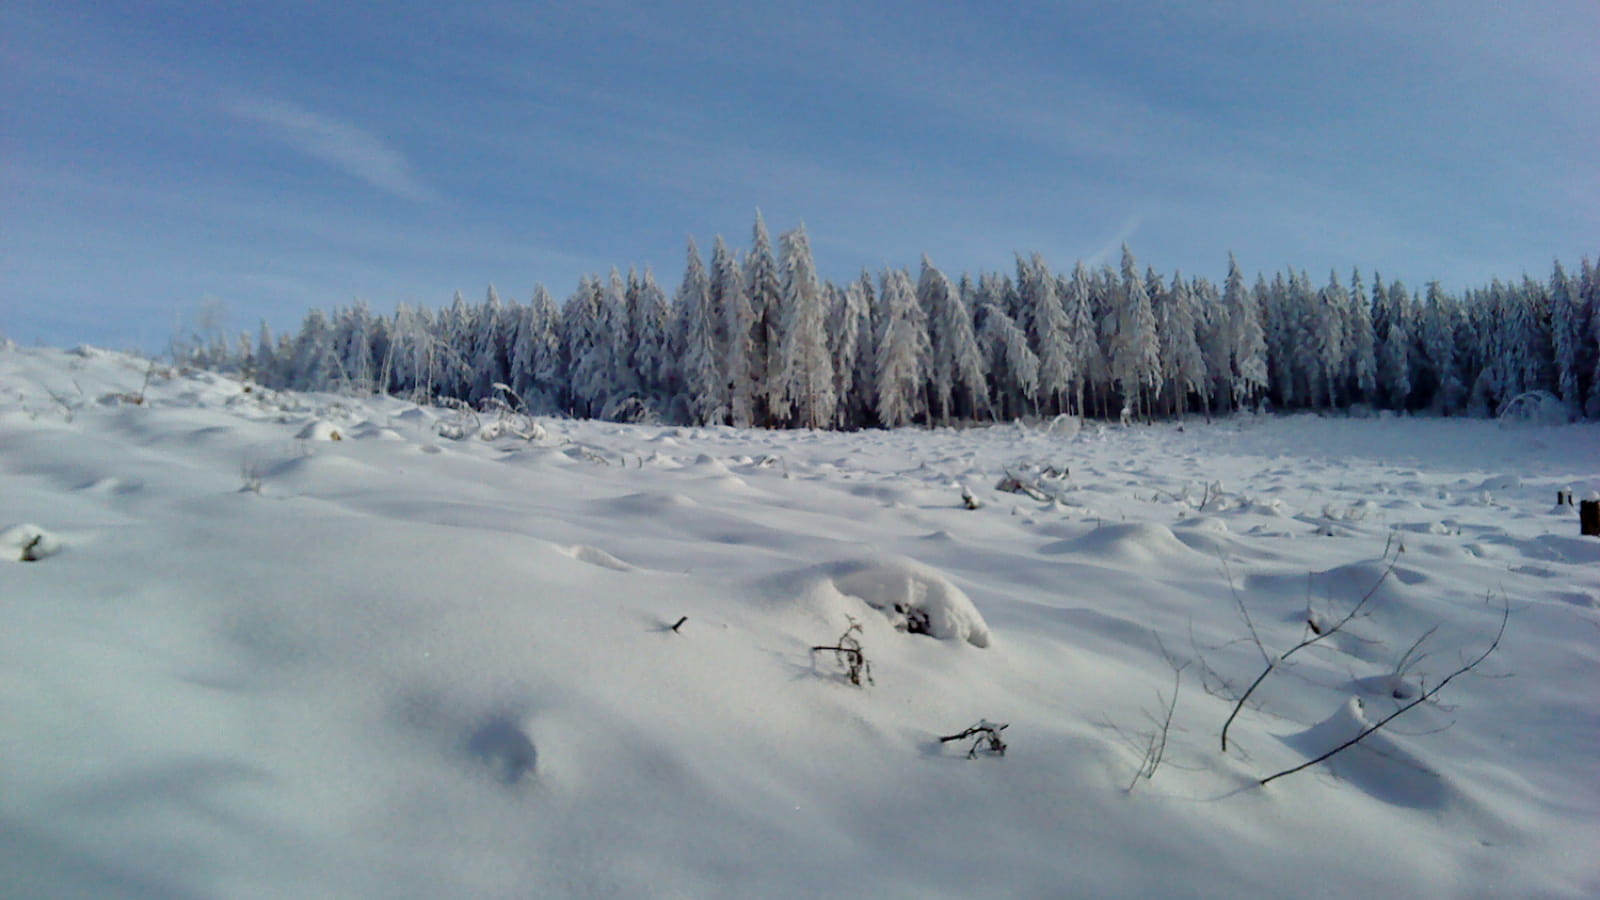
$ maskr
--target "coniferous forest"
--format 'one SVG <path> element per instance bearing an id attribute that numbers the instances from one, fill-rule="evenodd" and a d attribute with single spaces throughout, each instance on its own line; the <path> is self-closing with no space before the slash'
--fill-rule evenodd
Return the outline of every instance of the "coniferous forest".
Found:
<path id="1" fill-rule="evenodd" d="M 1017 257 L 1015 272 L 950 276 L 924 257 L 917 273 L 894 268 L 839 284 L 819 277 L 803 225 L 772 242 L 758 213 L 749 248 L 737 252 L 718 237 L 707 260 L 691 239 L 683 279 L 669 295 L 648 270 L 586 277 L 559 306 L 541 285 L 526 303 L 502 300 L 491 285 L 483 302 L 469 303 L 459 294 L 441 311 L 402 304 L 390 315 L 374 314 L 365 303 L 308 314 L 297 334 L 274 337 L 267 328 L 231 349 L 222 341 L 194 341 L 184 352 L 191 363 L 238 367 L 267 387 L 385 393 L 425 400 L 507 403 L 534 413 L 611 419 L 764 427 L 851 428 L 997 421 L 1062 414 L 1142 420 L 1243 410 L 1299 411 L 1384 410 L 1490 417 L 1529 400 L 1570 417 L 1600 418 L 1600 271 L 1587 258 L 1573 274 L 1556 262 L 1547 280 L 1498 281 L 1454 296 L 1434 282 L 1417 289 L 1374 273 L 1332 272 L 1318 281 L 1299 270 L 1247 278 L 1231 256 L 1224 283 L 1142 269 L 1125 246 L 1119 267 L 1054 269 L 1038 254 Z"/>

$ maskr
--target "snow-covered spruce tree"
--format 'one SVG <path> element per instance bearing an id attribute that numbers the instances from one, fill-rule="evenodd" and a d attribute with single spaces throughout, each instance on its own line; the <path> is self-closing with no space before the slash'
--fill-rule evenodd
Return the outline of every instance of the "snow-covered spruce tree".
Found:
<path id="1" fill-rule="evenodd" d="M 253 357 L 253 364 L 250 374 L 258 384 L 270 386 L 277 386 L 282 384 L 279 372 L 279 362 L 276 352 L 276 344 L 272 330 L 263 318 L 259 324 L 257 343 Z"/>
<path id="2" fill-rule="evenodd" d="M 1325 397 L 1327 410 L 1341 409 L 1342 387 L 1346 365 L 1348 341 L 1345 325 L 1348 320 L 1349 295 L 1340 281 L 1336 271 L 1330 271 L 1328 284 L 1319 291 L 1313 306 L 1314 314 L 1310 321 L 1311 329 L 1309 335 L 1313 342 L 1311 346 L 1316 357 L 1316 366 L 1312 373 L 1314 380 L 1313 398 Z"/>
<path id="3" fill-rule="evenodd" d="M 1447 415 L 1460 412 L 1467 398 L 1456 356 L 1456 304 L 1453 298 L 1446 295 L 1437 281 L 1429 283 L 1423 323 L 1423 340 L 1433 391 L 1429 402 L 1433 409 Z"/>
<path id="4" fill-rule="evenodd" d="M 608 345 L 605 361 L 608 368 L 604 378 L 607 386 L 601 416 L 608 419 L 634 420 L 644 413 L 643 391 L 638 372 L 631 364 L 630 355 L 634 342 L 627 306 L 627 283 L 617 268 L 613 267 L 603 286 L 604 306 L 607 312 L 605 335 Z"/>
<path id="5" fill-rule="evenodd" d="M 802 225 L 780 237 L 781 271 L 780 294 L 784 316 L 779 343 L 781 360 L 780 391 L 772 393 L 774 410 L 781 413 L 780 418 L 806 428 L 824 428 L 832 425 L 837 404 L 827 328 L 830 309 L 816 270 L 806 233 Z"/>
<path id="6" fill-rule="evenodd" d="M 1006 311 L 1004 278 L 997 274 L 986 274 L 981 277 L 978 289 L 979 319 L 978 337 L 985 349 L 990 373 L 990 394 L 1001 418 L 1016 419 L 1036 412 L 1037 404 L 1039 363 L 1028 342 L 1026 335 Z"/>
<path id="7" fill-rule="evenodd" d="M 531 412 L 554 412 L 563 408 L 566 379 L 558 327 L 558 315 L 553 301 L 545 287 L 541 283 L 535 287 L 530 303 L 521 309 L 511 356 L 510 383 Z"/>
<path id="8" fill-rule="evenodd" d="M 859 332 L 862 326 L 871 324 L 864 308 L 864 301 L 856 284 L 853 282 L 842 288 L 830 283 L 826 285 L 829 309 L 828 336 L 834 379 L 834 394 L 837 399 L 834 426 L 841 428 L 854 428 L 858 417 L 854 402 L 855 378 L 857 367 L 857 355 L 862 345 Z"/>
<path id="9" fill-rule="evenodd" d="M 1224 411 L 1231 410 L 1232 394 L 1232 371 L 1228 340 L 1229 320 L 1219 292 L 1213 283 L 1202 277 L 1195 277 L 1190 283 L 1197 340 L 1207 376 L 1205 399 L 1205 411 L 1208 418 L 1220 408 Z"/>
<path id="10" fill-rule="evenodd" d="M 1558 259 L 1554 264 L 1549 286 L 1551 335 L 1558 394 L 1571 415 L 1581 413 L 1583 407 L 1581 354 L 1583 341 L 1582 312 L 1577 285 L 1566 274 Z"/>
<path id="11" fill-rule="evenodd" d="M 332 329 L 324 312 L 319 309 L 312 309 L 307 315 L 295 340 L 286 380 L 287 386 L 294 389 L 311 391 L 326 390 L 331 385 L 335 369 Z"/>
<path id="12" fill-rule="evenodd" d="M 1138 271 L 1131 252 L 1125 244 L 1122 249 L 1122 274 L 1111 363 L 1113 377 L 1120 391 L 1125 415 L 1147 418 L 1149 411 L 1148 398 L 1158 383 L 1160 372 L 1159 339 L 1156 322 L 1143 277 Z"/>
<path id="13" fill-rule="evenodd" d="M 1168 397 L 1168 415 L 1181 415 L 1188 410 L 1188 398 L 1193 394 L 1205 408 L 1209 405 L 1209 384 L 1205 363 L 1197 338 L 1197 330 L 1190 288 L 1179 273 L 1175 271 L 1171 286 L 1159 293 L 1157 308 L 1157 327 L 1160 338 L 1161 382 L 1163 391 Z"/>
<path id="14" fill-rule="evenodd" d="M 1084 414 L 1107 419 L 1121 406 L 1112 366 L 1113 354 L 1116 342 L 1117 318 L 1122 290 L 1117 271 L 1107 263 L 1090 272 L 1090 308 L 1092 312 L 1092 338 L 1095 349 L 1085 357 L 1086 394 Z"/>
<path id="15" fill-rule="evenodd" d="M 857 327 L 857 347 L 855 353 L 855 371 L 852 379 L 853 389 L 848 401 L 853 412 L 852 427 L 867 427 L 876 421 L 877 389 L 877 344 L 879 333 L 879 301 L 870 272 L 864 269 L 850 286 L 861 297 L 860 320 Z"/>
<path id="16" fill-rule="evenodd" d="M 1016 259 L 1016 287 L 1030 328 L 1029 337 L 1038 359 L 1038 391 L 1043 413 L 1049 416 L 1069 410 L 1068 396 L 1079 376 L 1077 342 L 1061 300 L 1056 280 L 1042 256 L 1035 252 L 1027 258 L 1018 255 Z"/>
<path id="17" fill-rule="evenodd" d="M 433 381 L 428 371 L 429 357 L 426 351 L 432 340 L 432 335 L 425 323 L 425 311 L 416 309 L 405 303 L 400 303 L 391 319 L 390 331 L 391 337 L 387 355 L 380 366 L 386 374 L 386 388 L 390 393 L 420 402 L 425 399 L 427 387 Z"/>
<path id="18" fill-rule="evenodd" d="M 721 330 L 726 340 L 719 348 L 730 424 L 741 428 L 750 427 L 755 421 L 757 383 L 752 368 L 756 319 L 745 285 L 742 266 L 719 234 L 715 239 L 710 274 L 710 291 L 713 309 L 718 310 L 724 319 Z"/>
<path id="19" fill-rule="evenodd" d="M 709 301 L 709 279 L 692 237 L 688 242 L 687 263 L 684 277 L 675 299 L 683 332 L 681 361 L 683 398 L 692 423 L 697 425 L 720 424 L 726 420 L 727 410 L 721 364 L 715 338 L 715 325 Z"/>
<path id="20" fill-rule="evenodd" d="M 1413 364 L 1410 357 L 1412 317 L 1409 293 L 1398 279 L 1385 289 L 1381 279 L 1375 279 L 1374 308 L 1382 313 L 1374 318 L 1382 319 L 1382 341 L 1378 349 L 1378 380 L 1383 401 L 1388 408 L 1403 411 L 1408 409 L 1412 390 Z"/>
<path id="21" fill-rule="evenodd" d="M 509 376 L 509 363 L 506 310 L 494 285 L 490 283 L 484 303 L 476 310 L 474 332 L 470 345 L 469 360 L 473 371 L 468 396 L 463 398 L 475 404 L 494 395 L 495 383 L 506 383 Z"/>
<path id="22" fill-rule="evenodd" d="M 572 414 L 581 418 L 599 418 L 613 387 L 610 383 L 612 343 L 611 330 L 613 315 L 607 304 L 606 292 L 597 276 L 589 275 L 582 278 L 578 288 L 563 306 L 561 320 L 563 354 L 569 361 L 569 392 Z"/>
<path id="23" fill-rule="evenodd" d="M 1591 362 L 1586 364 L 1580 359 L 1580 370 L 1589 372 L 1589 378 L 1585 396 L 1584 414 L 1591 419 L 1600 419 L 1600 266 L 1593 265 L 1588 258 L 1584 258 L 1581 265 L 1580 285 L 1581 315 L 1580 327 L 1586 323 L 1588 339 L 1584 342 Z"/>
<path id="24" fill-rule="evenodd" d="M 891 428 L 907 425 L 925 415 L 923 386 L 927 378 L 929 346 L 924 314 L 916 298 L 909 276 L 904 270 L 890 269 L 883 274 L 881 293 L 882 321 L 877 350 L 877 417 L 882 425 Z"/>
<path id="25" fill-rule="evenodd" d="M 652 270 L 646 268 L 641 275 L 629 274 L 626 298 L 629 329 L 634 343 L 628 357 L 646 407 L 662 408 L 670 391 L 674 365 L 668 351 L 670 343 L 668 337 L 671 315 L 664 292 L 655 280 Z"/>
<path id="26" fill-rule="evenodd" d="M 1085 414 L 1085 389 L 1095 374 L 1106 371 L 1106 362 L 1101 351 L 1094 318 L 1093 288 L 1088 270 L 1081 261 L 1075 265 L 1071 276 L 1063 281 L 1058 280 L 1058 291 L 1067 320 L 1067 327 L 1071 336 L 1074 367 L 1070 388 L 1073 398 L 1069 412 L 1081 416 Z"/>
<path id="27" fill-rule="evenodd" d="M 988 395 L 984 359 L 976 340 L 971 318 L 960 293 L 947 277 L 924 255 L 917 291 L 919 302 L 927 316 L 930 348 L 930 377 L 931 409 L 936 407 L 939 420 L 948 424 L 952 417 L 975 418 L 988 406 Z"/>
<path id="28" fill-rule="evenodd" d="M 1345 394 L 1365 403 L 1375 403 L 1378 395 L 1377 386 L 1376 345 L 1371 317 L 1371 308 L 1359 270 L 1353 270 L 1345 326 L 1347 341 L 1346 383 Z"/>
<path id="29" fill-rule="evenodd" d="M 1524 390 L 1554 392 L 1557 388 L 1554 365 L 1554 351 L 1551 326 L 1550 300 L 1545 284 L 1525 274 L 1514 302 L 1517 326 L 1513 333 L 1523 345 L 1520 357 L 1521 374 Z"/>
<path id="30" fill-rule="evenodd" d="M 774 395 L 781 396 L 782 386 L 779 382 L 782 311 L 777 263 L 764 220 L 758 208 L 753 229 L 753 243 L 745 262 L 745 286 L 754 317 L 750 363 L 756 398 L 755 424 L 765 427 L 777 424 L 771 411 Z"/>
<path id="31" fill-rule="evenodd" d="M 362 396 L 378 391 L 376 366 L 372 358 L 375 321 L 366 303 L 360 300 L 337 312 L 332 326 L 333 330 L 332 369 L 333 383 L 327 386 Z"/>
<path id="32" fill-rule="evenodd" d="M 460 291 L 456 291 L 450 305 L 435 320 L 435 334 L 440 344 L 441 355 L 448 364 L 435 368 L 434 396 L 465 399 L 470 389 L 472 355 L 471 351 L 475 329 L 475 309 L 466 302 Z"/>

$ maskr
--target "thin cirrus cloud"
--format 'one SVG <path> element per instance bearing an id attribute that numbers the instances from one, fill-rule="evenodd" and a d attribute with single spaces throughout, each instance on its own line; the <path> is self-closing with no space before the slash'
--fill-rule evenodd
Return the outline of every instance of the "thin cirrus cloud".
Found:
<path id="1" fill-rule="evenodd" d="M 334 167 L 392 195 L 414 201 L 436 200 L 436 193 L 421 180 L 405 155 L 378 136 L 352 123 L 282 100 L 262 98 L 233 102 L 227 109 L 234 117 L 261 127 L 274 139 L 307 156 Z"/>

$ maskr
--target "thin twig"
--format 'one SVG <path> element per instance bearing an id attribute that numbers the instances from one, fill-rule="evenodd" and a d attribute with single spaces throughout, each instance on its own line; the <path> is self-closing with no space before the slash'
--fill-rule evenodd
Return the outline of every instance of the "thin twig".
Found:
<path id="1" fill-rule="evenodd" d="M 1509 617 L 1509 602 L 1503 607 L 1501 620 L 1495 637 L 1485 649 L 1470 661 L 1465 663 L 1439 681 L 1436 685 L 1420 692 L 1419 696 L 1366 728 L 1356 735 L 1328 751 L 1310 760 L 1261 779 L 1258 783 L 1264 785 L 1272 781 L 1316 765 L 1353 746 L 1383 728 L 1395 719 L 1419 705 L 1429 701 L 1456 677 L 1474 669 L 1496 650 L 1504 634 Z"/>
<path id="2" fill-rule="evenodd" d="M 1305 628 L 1310 634 L 1274 659 L 1269 659 L 1266 666 L 1237 700 L 1221 729 L 1220 738 L 1221 749 L 1225 754 L 1228 748 L 1227 737 L 1230 726 L 1244 707 L 1248 699 L 1270 674 L 1297 652 L 1320 642 L 1329 636 L 1336 633 L 1357 616 L 1376 594 L 1379 588 L 1393 571 L 1397 560 L 1392 558 L 1372 587 L 1341 618 L 1328 627 L 1318 627 L 1308 612 Z M 1253 637 L 1257 635 L 1243 604 L 1235 593 L 1235 598 Z"/>

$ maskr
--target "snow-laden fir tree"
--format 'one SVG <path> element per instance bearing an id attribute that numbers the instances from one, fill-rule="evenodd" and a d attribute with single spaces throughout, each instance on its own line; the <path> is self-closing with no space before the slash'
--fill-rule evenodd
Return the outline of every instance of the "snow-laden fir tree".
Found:
<path id="1" fill-rule="evenodd" d="M 1384 402 L 1389 408 L 1402 411 L 1408 409 L 1412 390 L 1411 330 L 1412 310 L 1409 293 L 1398 279 L 1386 288 L 1378 277 L 1374 287 L 1375 328 L 1381 327 L 1381 343 L 1378 348 L 1378 378 Z"/>
<path id="2" fill-rule="evenodd" d="M 683 396 L 691 422 L 698 425 L 721 424 L 726 420 L 727 410 L 723 387 L 722 365 L 715 337 L 715 319 L 709 300 L 709 279 L 692 237 L 688 242 L 687 263 L 683 280 L 675 300 L 683 332 L 681 364 Z"/>
<path id="3" fill-rule="evenodd" d="M 828 329 L 834 376 L 834 392 L 838 400 L 835 412 L 835 425 L 844 428 L 855 427 L 860 424 L 861 416 L 857 394 L 856 376 L 859 369 L 858 355 L 865 346 L 870 348 L 870 341 L 863 343 L 861 333 L 862 328 L 870 328 L 870 314 L 866 307 L 866 300 L 855 281 L 841 287 L 828 284 L 830 314 Z"/>
<path id="4" fill-rule="evenodd" d="M 892 428 L 908 425 L 926 413 L 923 386 L 927 378 L 929 346 L 924 313 L 916 297 L 909 276 L 903 269 L 889 269 L 883 275 L 881 293 L 882 318 L 877 350 L 877 417 L 884 426 Z"/>
<path id="5" fill-rule="evenodd" d="M 723 378 L 730 424 L 736 427 L 749 427 L 755 423 L 757 381 L 752 370 L 754 354 L 754 332 L 757 322 L 745 285 L 742 266 L 719 234 L 715 239 L 710 276 L 710 291 L 714 307 L 724 318 L 721 331 L 726 335 L 726 343 L 721 346 Z"/>
<path id="6" fill-rule="evenodd" d="M 1188 398 L 1194 394 L 1204 407 L 1209 405 L 1209 382 L 1205 363 L 1198 340 L 1198 332 L 1190 288 L 1179 273 L 1175 271 L 1171 286 L 1161 292 L 1157 309 L 1157 328 L 1160 339 L 1160 355 L 1163 389 L 1168 394 L 1169 414 L 1180 415 L 1188 408 Z"/>
<path id="7" fill-rule="evenodd" d="M 334 353 L 332 329 L 325 313 L 319 309 L 313 309 L 307 314 L 295 342 L 287 379 L 289 387 L 299 390 L 325 390 L 334 385 L 337 372 Z"/>
<path id="8" fill-rule="evenodd" d="M 509 343 L 507 333 L 510 327 L 505 308 L 494 285 L 489 284 L 484 302 L 476 311 L 469 358 L 473 367 L 468 399 L 471 403 L 495 395 L 494 384 L 506 383 L 509 376 Z"/>
<path id="9" fill-rule="evenodd" d="M 271 329 L 264 318 L 259 323 L 257 344 L 252 358 L 253 364 L 249 372 L 257 382 L 263 385 L 281 385 L 283 381 L 279 373 L 279 362 L 276 352 L 276 343 Z"/>
<path id="10" fill-rule="evenodd" d="M 877 400 L 877 357 L 880 303 L 871 273 L 864 268 L 852 284 L 861 299 L 860 320 L 857 326 L 856 366 L 852 380 L 854 385 L 853 396 L 848 402 L 855 411 L 853 424 L 865 427 L 875 421 Z"/>
<path id="11" fill-rule="evenodd" d="M 1549 287 L 1551 334 L 1558 395 L 1571 415 L 1580 414 L 1583 408 L 1581 355 L 1583 346 L 1582 308 L 1579 299 L 1578 286 L 1566 274 L 1558 259 L 1554 264 Z"/>
<path id="12" fill-rule="evenodd" d="M 1227 313 L 1215 284 L 1202 277 L 1195 277 L 1189 282 L 1198 344 L 1207 376 L 1205 412 L 1209 418 L 1219 405 L 1224 409 L 1231 408 L 1232 391 L 1231 386 L 1232 374 L 1228 340 L 1229 324 Z"/>
<path id="13" fill-rule="evenodd" d="M 1058 283 L 1058 290 L 1072 343 L 1073 370 L 1069 388 L 1073 397 L 1069 412 L 1081 416 L 1085 414 L 1085 390 L 1091 379 L 1106 370 L 1106 362 L 1101 351 L 1094 319 L 1093 288 L 1088 270 L 1081 261 L 1075 265 L 1070 277 Z"/>
<path id="14" fill-rule="evenodd" d="M 1016 288 L 1031 328 L 1030 339 L 1038 360 L 1038 392 L 1044 414 L 1051 415 L 1067 411 L 1069 407 L 1067 398 L 1080 375 L 1078 364 L 1078 345 L 1057 287 L 1057 282 L 1041 254 L 1035 253 L 1026 258 L 1018 255 L 1016 259 Z"/>
<path id="15" fill-rule="evenodd" d="M 1348 385 L 1346 394 L 1359 398 L 1361 402 L 1372 403 L 1377 400 L 1377 380 L 1375 342 L 1370 306 L 1359 270 L 1353 270 L 1345 324 L 1347 339 L 1347 366 L 1345 377 Z"/>
<path id="16" fill-rule="evenodd" d="M 1580 324 L 1587 323 L 1588 339 L 1583 342 L 1588 356 L 1588 363 L 1580 354 L 1580 371 L 1588 371 L 1589 377 L 1583 414 L 1592 419 L 1600 418 L 1600 266 L 1593 265 L 1586 257 L 1581 264 L 1580 289 L 1581 311 Z"/>
<path id="17" fill-rule="evenodd" d="M 627 298 L 630 329 L 634 335 L 635 345 L 632 357 L 637 379 L 647 403 L 652 406 L 664 404 L 667 397 L 674 388 L 675 362 L 669 354 L 671 314 L 664 291 L 656 281 L 652 270 L 647 267 L 636 279 L 630 272 Z"/>
<path id="18" fill-rule="evenodd" d="M 1525 391 L 1554 392 L 1557 388 L 1553 363 L 1554 357 L 1549 296 L 1544 283 L 1524 273 L 1520 289 L 1512 302 L 1515 339 L 1521 344 L 1519 359 L 1521 370 L 1520 377 Z"/>
<path id="19" fill-rule="evenodd" d="M 815 267 L 807 236 L 802 225 L 780 237 L 781 270 L 780 293 L 783 316 L 779 343 L 781 363 L 778 390 L 769 392 L 775 415 L 781 421 L 789 421 L 806 428 L 824 428 L 832 425 L 837 401 L 827 328 L 830 308 Z"/>
<path id="20" fill-rule="evenodd" d="M 580 281 L 578 288 L 563 306 L 561 320 L 563 354 L 569 362 L 569 393 L 572 413 L 578 417 L 599 418 L 612 389 L 610 378 L 613 367 L 611 362 L 613 310 L 608 306 L 606 291 L 597 277 L 587 274 Z"/>
<path id="21" fill-rule="evenodd" d="M 1456 306 L 1454 300 L 1445 295 L 1437 281 L 1429 284 L 1424 312 L 1423 337 L 1426 358 L 1432 377 L 1433 394 L 1430 403 L 1436 411 L 1446 414 L 1458 413 L 1465 403 L 1467 392 L 1462 381 L 1456 358 Z"/>
<path id="22" fill-rule="evenodd" d="M 978 337 L 985 349 L 990 373 L 991 396 L 1000 416 L 1006 419 L 1014 419 L 1037 412 L 1038 376 L 1038 359 L 1029 345 L 1027 336 L 1007 312 L 1006 289 L 1003 276 L 988 272 L 980 278 L 978 289 Z"/>
<path id="23" fill-rule="evenodd" d="M 924 255 L 917 291 L 919 302 L 927 316 L 930 348 L 930 381 L 932 405 L 941 421 L 948 423 L 953 415 L 974 418 L 988 406 L 988 395 L 985 371 L 986 365 L 973 330 L 971 316 L 960 293 L 947 277 Z"/>
<path id="24" fill-rule="evenodd" d="M 1310 348 L 1315 357 L 1315 366 L 1309 370 L 1311 385 L 1310 398 L 1314 404 L 1325 397 L 1327 409 L 1338 409 L 1341 404 L 1341 388 L 1347 365 L 1348 336 L 1346 332 L 1350 299 L 1336 272 L 1330 272 L 1328 284 L 1318 292 L 1312 306 L 1312 316 L 1306 321 L 1309 328 Z"/>
<path id="25" fill-rule="evenodd" d="M 781 359 L 779 355 L 782 317 L 779 274 L 768 231 L 761 213 L 757 209 L 751 248 L 745 260 L 744 283 L 754 318 L 750 359 L 750 369 L 754 383 L 756 404 L 755 422 L 763 426 L 775 424 L 771 412 L 774 395 L 781 397 Z"/>
<path id="26" fill-rule="evenodd" d="M 1147 398 L 1159 382 L 1160 372 L 1159 340 L 1155 318 L 1143 277 L 1138 271 L 1131 252 L 1125 244 L 1122 249 L 1122 277 L 1116 328 L 1111 360 L 1112 375 L 1120 391 L 1125 415 L 1144 417 L 1150 412 Z"/>

